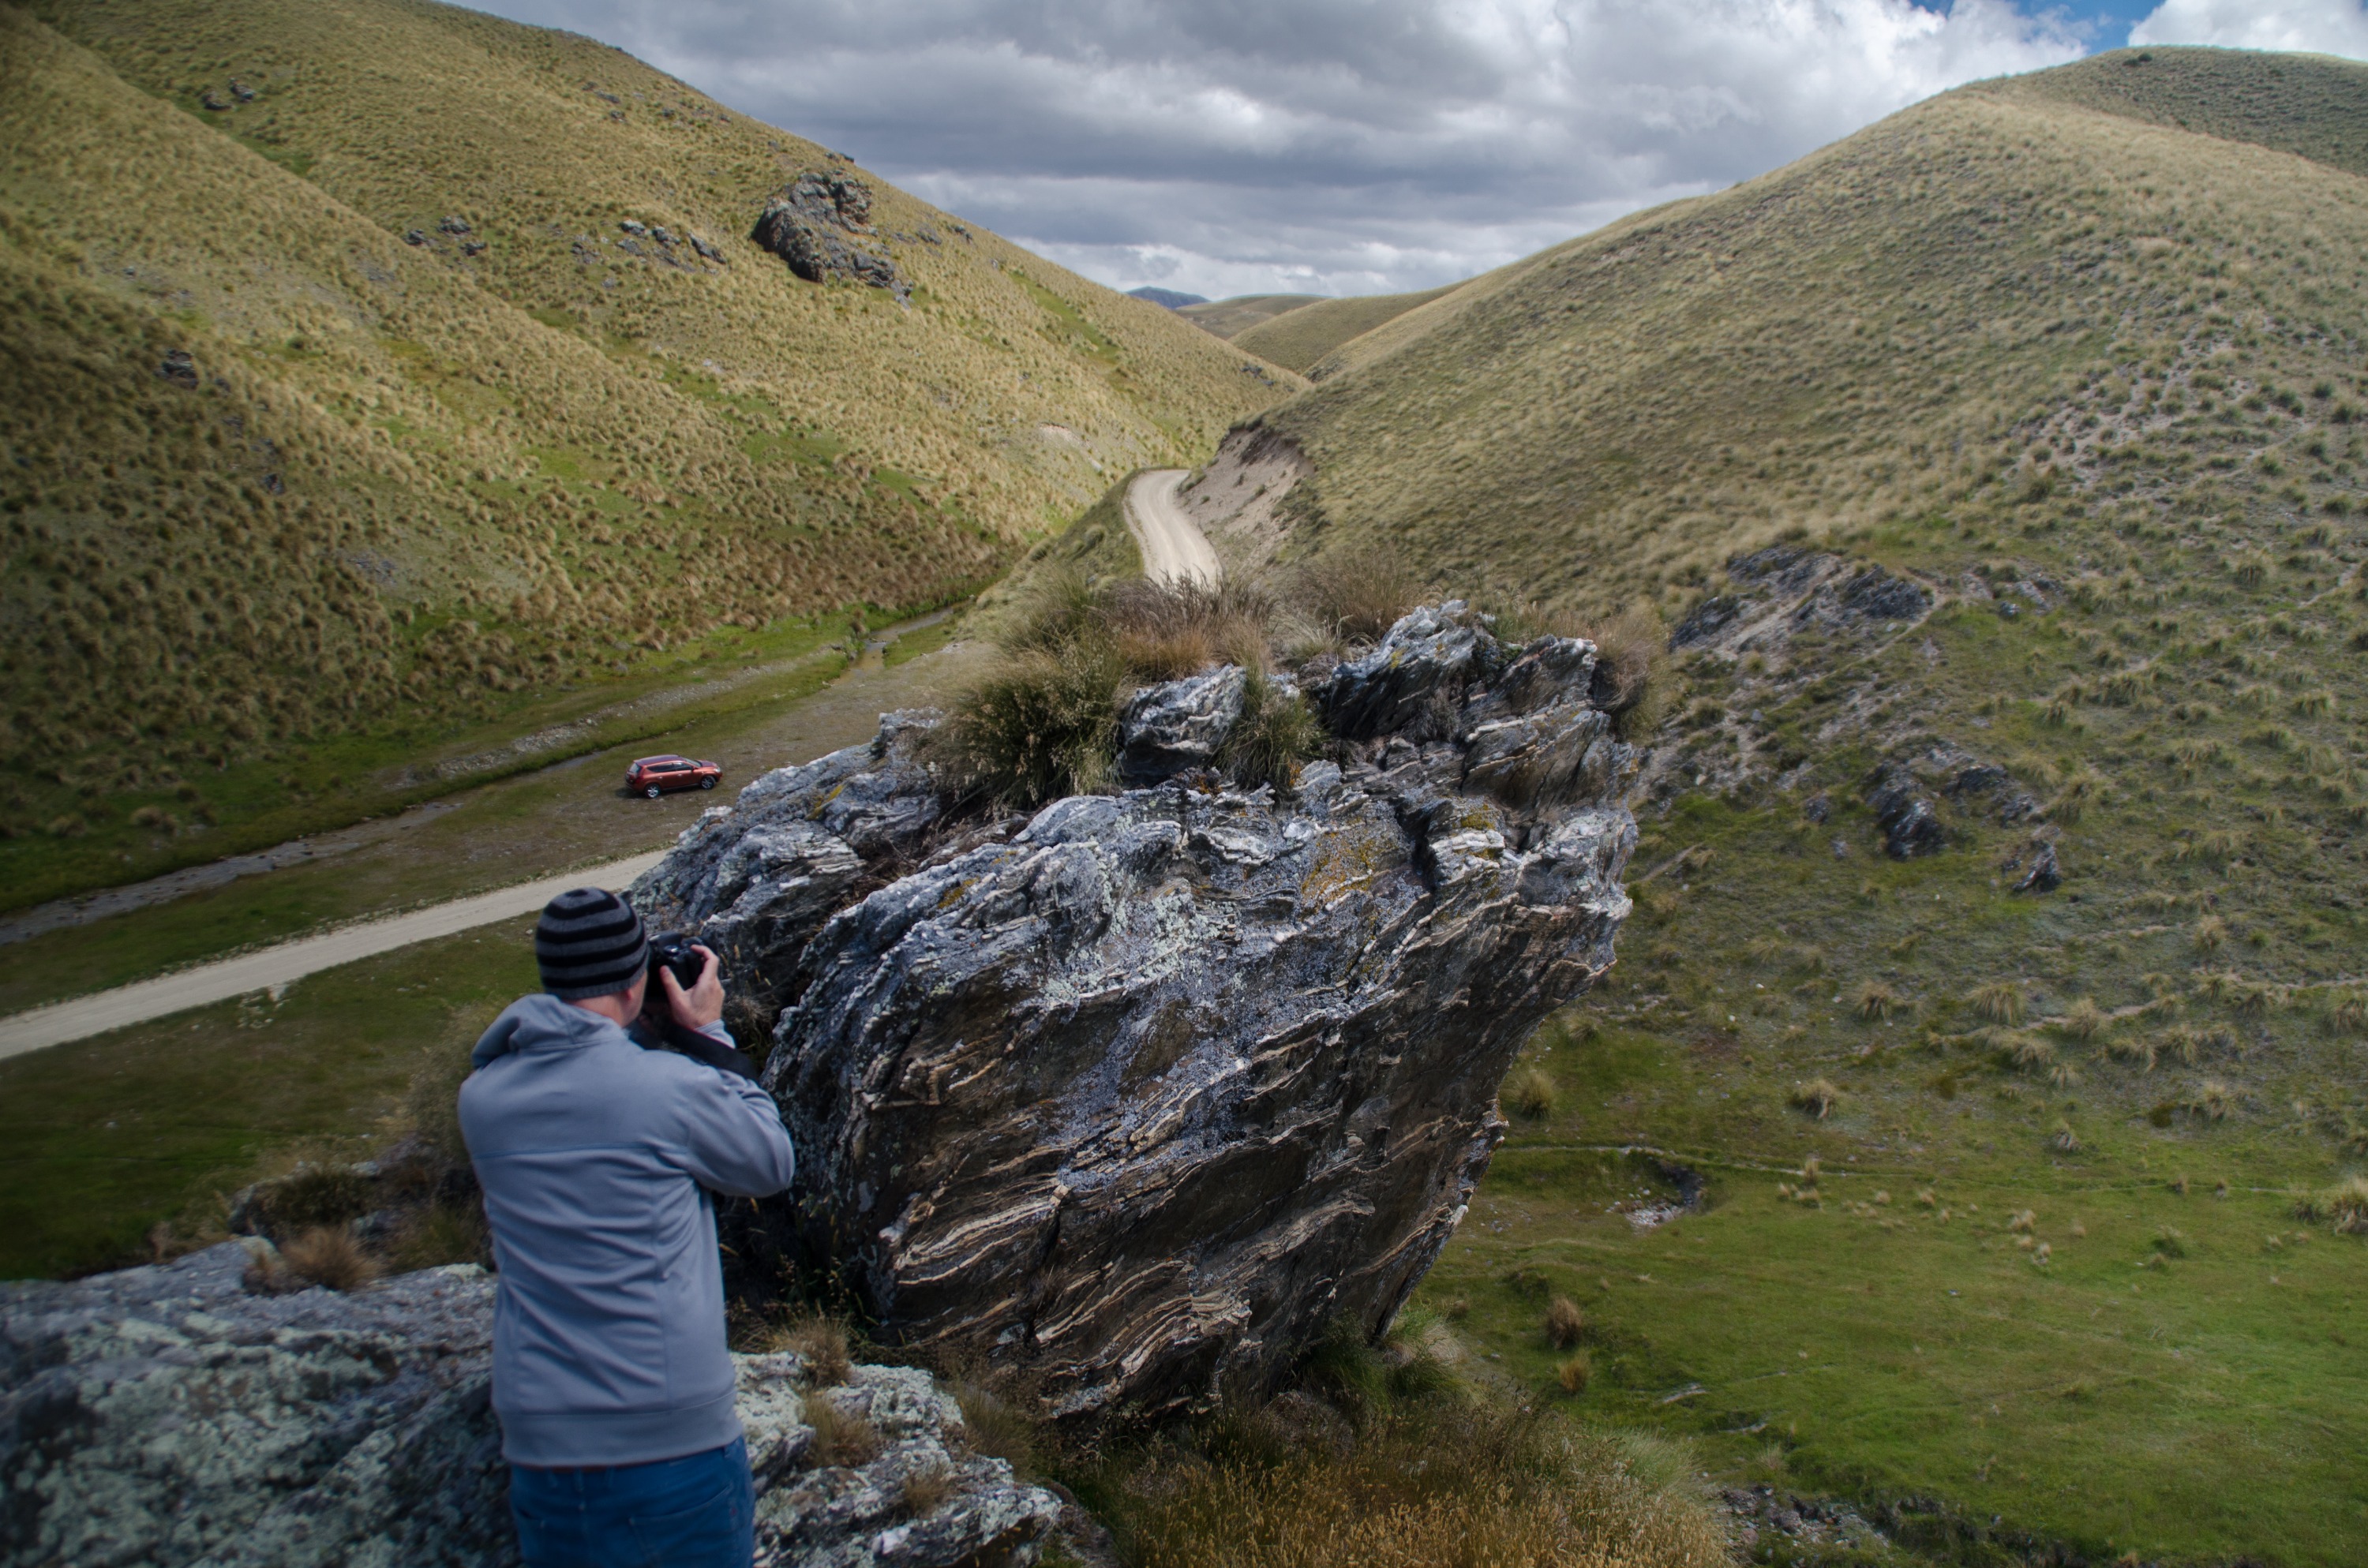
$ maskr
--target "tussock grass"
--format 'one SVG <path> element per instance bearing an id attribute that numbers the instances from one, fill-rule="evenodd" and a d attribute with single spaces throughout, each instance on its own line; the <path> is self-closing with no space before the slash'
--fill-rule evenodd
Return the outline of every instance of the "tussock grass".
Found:
<path id="1" fill-rule="evenodd" d="M 1695 1500 L 1676 1484 L 1654 1485 L 1615 1445 L 1503 1400 L 1471 1399 L 1388 1414 L 1363 1432 L 1348 1453 L 1301 1452 L 1270 1463 L 1228 1455 L 1178 1455 L 1134 1480 L 1124 1534 L 1135 1560 L 1183 1568 L 1466 1568 L 1518 1563 L 1535 1568 L 1708 1568 L 1727 1562 L 1724 1541 Z"/>
<path id="2" fill-rule="evenodd" d="M 808 1452 L 814 1464 L 829 1467 L 851 1467 L 862 1465 L 877 1456 L 881 1443 L 877 1428 L 866 1414 L 841 1405 L 825 1393 L 818 1393 L 803 1401 L 803 1420 L 814 1429 L 814 1437 Z"/>
<path id="3" fill-rule="evenodd" d="M 2023 1022 L 2027 1010 L 2027 995 L 2020 984 L 2008 981 L 1997 981 L 1985 983 L 1967 994 L 1966 1003 L 1978 1017 L 1992 1024 L 2009 1027 L 2019 1026 Z"/>
<path id="4" fill-rule="evenodd" d="M 1577 1343 L 1585 1327 L 1584 1312 L 1568 1296 L 1557 1294 L 1550 1301 L 1544 1321 L 1544 1330 L 1549 1343 L 1559 1348 L 1567 1349 Z"/>
<path id="5" fill-rule="evenodd" d="M 1820 1121 L 1826 1119 L 1844 1097 L 1843 1091 L 1827 1078 L 1819 1077 L 1794 1086 L 1787 1101 L 1795 1108 L 1803 1110 Z M 1816 1180 L 1815 1169 L 1809 1169 L 1804 1173 L 1812 1183 Z"/>
<path id="6" fill-rule="evenodd" d="M 1516 1073 L 1507 1084 L 1504 1092 L 1506 1104 L 1518 1115 L 1529 1119 L 1539 1119 L 1552 1115 L 1558 1098 L 1557 1086 L 1551 1074 L 1541 1066 L 1531 1065 Z"/>

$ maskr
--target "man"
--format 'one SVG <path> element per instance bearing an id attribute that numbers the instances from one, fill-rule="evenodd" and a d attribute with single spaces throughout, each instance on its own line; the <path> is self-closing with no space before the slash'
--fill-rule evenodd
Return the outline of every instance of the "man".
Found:
<path id="1" fill-rule="evenodd" d="M 714 1217 L 708 1190 L 752 1198 L 784 1190 L 793 1176 L 792 1150 L 775 1107 L 721 1024 L 723 991 L 714 953 L 701 947 L 702 971 L 689 991 L 661 968 L 662 998 L 650 996 L 649 945 L 638 915 L 613 892 L 584 888 L 555 897 L 541 915 L 534 943 L 545 992 L 513 1003 L 481 1038 L 460 1096 L 461 1124 L 484 1198 L 498 1270 L 492 1381 L 522 1553 L 529 1568 L 745 1568 L 753 1559 L 753 1488 L 734 1397 Z M 673 1050 L 643 1049 L 628 1028 L 663 1035 Z"/>

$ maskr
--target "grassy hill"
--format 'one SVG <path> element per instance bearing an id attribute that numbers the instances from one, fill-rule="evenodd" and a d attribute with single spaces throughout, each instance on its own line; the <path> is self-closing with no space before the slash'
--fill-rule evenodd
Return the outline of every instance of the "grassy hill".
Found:
<path id="1" fill-rule="evenodd" d="M 1397 295 L 1351 297 L 1316 301 L 1230 335 L 1236 345 L 1270 361 L 1307 375 L 1347 342 L 1452 291 L 1454 284 L 1438 289 Z"/>
<path id="2" fill-rule="evenodd" d="M 1238 297 L 1181 307 L 1177 313 L 1222 338 L 1230 339 L 1247 328 L 1322 300 L 1322 295 L 1269 294 Z"/>
<path id="3" fill-rule="evenodd" d="M 1930 1562 L 2355 1562 L 2368 1533 L 2368 1495 L 2351 1472 L 2368 1429 L 2357 1313 L 2368 1272 L 2355 1176 L 2368 1166 L 2368 602 L 2363 597 L 2368 243 L 2368 67 L 2328 59 L 2155 49 L 1952 92 L 1736 189 L 1644 213 L 1475 282 L 1355 342 L 1351 362 L 1260 421 L 1306 454 L 1285 556 L 1393 550 L 1423 574 L 1552 619 L 1645 603 L 1678 630 L 1675 703 L 1648 763 L 1633 917 L 1613 984 L 1541 1036 L 1507 1091 L 1518 1129 L 1423 1295 L 1553 1399 L 1576 1355 L 1581 1409 L 1692 1435 L 1726 1482 L 1845 1496 Z M 1555 1291 L 1586 1307 L 1576 1351 L 1548 1343 L 1542 1312 Z"/>
<path id="4" fill-rule="evenodd" d="M 0 344 L 4 745 L 0 865 L 12 905 L 381 809 L 411 790 L 404 760 L 575 715 L 611 687 L 697 674 L 700 659 L 775 653 L 827 640 L 846 607 L 920 608 L 970 591 L 1134 465 L 1190 460 L 1293 381 L 1146 303 L 1098 288 L 599 44 L 415 0 L 171 0 L 135 7 L 52 0 L 0 9 Z M 767 199 L 810 173 L 868 187 L 871 212 L 847 241 L 892 263 L 898 288 L 803 280 L 749 237 Z"/>

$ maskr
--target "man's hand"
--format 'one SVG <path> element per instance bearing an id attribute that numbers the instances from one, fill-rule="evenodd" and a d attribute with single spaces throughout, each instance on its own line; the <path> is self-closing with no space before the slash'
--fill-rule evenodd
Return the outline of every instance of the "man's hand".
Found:
<path id="1" fill-rule="evenodd" d="M 676 1022 L 688 1028 L 701 1029 L 722 1018 L 724 994 L 720 978 L 720 963 L 713 951 L 702 944 L 694 944 L 693 949 L 705 960 L 698 980 L 687 993 L 670 970 L 660 968 L 659 976 L 670 1014 Z"/>

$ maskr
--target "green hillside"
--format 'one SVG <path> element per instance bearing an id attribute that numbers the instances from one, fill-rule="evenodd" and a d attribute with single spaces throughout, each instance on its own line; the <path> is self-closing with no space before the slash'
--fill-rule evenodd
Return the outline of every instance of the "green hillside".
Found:
<path id="1" fill-rule="evenodd" d="M 1362 296 L 1316 301 L 1231 335 L 1240 348 L 1306 375 L 1344 344 L 1451 291 L 1452 286 L 1397 295 Z"/>
<path id="2" fill-rule="evenodd" d="M 1176 313 L 1220 337 L 1231 339 L 1242 332 L 1281 314 L 1321 301 L 1324 296 L 1287 294 L 1241 296 L 1180 308 Z"/>
<path id="3" fill-rule="evenodd" d="M 1296 383 L 1156 307 L 1102 290 L 592 41 L 413 0 L 185 0 L 136 6 L 51 0 L 0 9 L 0 425 L 6 788 L 0 795 L 5 903 L 17 903 L 382 808 L 420 754 L 575 716 L 607 687 L 695 674 L 698 659 L 791 651 L 826 638 L 842 606 L 923 607 L 972 590 L 1133 466 L 1197 459 L 1224 427 Z M 853 202 L 844 244 L 894 269 L 807 282 L 750 237 L 766 201 L 808 176 Z"/>
<path id="4" fill-rule="evenodd" d="M 1550 1399 L 1566 1357 L 1540 1330 L 1548 1292 L 1586 1305 L 1587 1411 L 1693 1435 L 1722 1482 L 1850 1499 L 1927 1562 L 2357 1562 L 2368 1512 L 2354 1458 L 2368 1437 L 2358 1304 L 2368 1290 L 2368 778 L 2362 351 L 2368 329 L 2368 185 L 2355 173 L 2368 68 L 2333 60 L 2157 49 L 1952 92 L 1737 189 L 1645 213 L 1474 283 L 1356 342 L 1352 363 L 1262 418 L 1308 457 L 1285 557 L 1394 551 L 1420 573 L 1551 620 L 1645 601 L 1679 631 L 1671 715 L 1647 761 L 1631 919 L 1612 983 L 1540 1038 L 1507 1091 L 1517 1130 L 1420 1300 L 1452 1315 Z M 1704 1211 L 1655 1224 L 1683 1167 L 1706 1180 Z"/>

